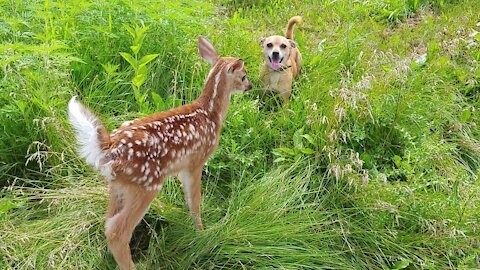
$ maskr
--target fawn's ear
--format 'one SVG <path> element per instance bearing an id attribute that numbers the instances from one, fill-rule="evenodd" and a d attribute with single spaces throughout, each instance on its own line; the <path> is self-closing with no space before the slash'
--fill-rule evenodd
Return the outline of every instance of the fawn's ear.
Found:
<path id="1" fill-rule="evenodd" d="M 214 65 L 218 59 L 219 57 L 217 53 L 211 43 L 205 38 L 201 36 L 199 36 L 198 41 L 198 47 L 200 54 L 206 61 L 212 65 Z"/>
<path id="2" fill-rule="evenodd" d="M 231 64 L 228 70 L 229 73 L 233 73 L 234 71 L 242 69 L 244 66 L 244 61 L 241 59 L 239 59 L 237 60 Z"/>

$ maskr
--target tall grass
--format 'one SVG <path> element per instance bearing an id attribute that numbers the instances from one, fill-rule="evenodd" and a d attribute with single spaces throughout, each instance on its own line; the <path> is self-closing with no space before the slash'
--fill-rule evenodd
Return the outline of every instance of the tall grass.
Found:
<path id="1" fill-rule="evenodd" d="M 479 3 L 472 1 L 235 1 L 215 1 L 57 2 L 0 2 L 0 77 L 0 185 L 0 267 L 10 269 L 115 269 L 115 262 L 106 247 L 103 232 L 103 218 L 107 197 L 103 181 L 76 156 L 72 133 L 66 120 L 65 105 L 72 95 L 77 95 L 96 112 L 110 129 L 129 119 L 189 102 L 198 96 L 209 68 L 197 54 L 196 37 L 201 34 L 210 39 L 221 55 L 234 55 L 244 59 L 255 87 L 251 93 L 233 97 L 217 151 L 204 169 L 202 211 L 206 228 L 204 232 L 195 232 L 179 185 L 171 178 L 136 231 L 131 244 L 135 261 L 141 269 L 235 269 L 239 268 L 334 269 L 475 269 L 480 267 L 479 210 L 480 119 L 479 72 L 480 54 L 478 17 Z M 283 33 L 289 16 L 303 15 L 303 22 L 294 32 L 304 60 L 303 71 L 294 84 L 292 100 L 288 106 L 281 106 L 274 97 L 261 99 L 258 75 L 261 58 L 260 37 Z M 125 51 L 140 60 L 144 55 L 156 55 L 142 70 L 120 55 Z M 146 29 L 142 38 L 135 39 L 130 29 Z"/>

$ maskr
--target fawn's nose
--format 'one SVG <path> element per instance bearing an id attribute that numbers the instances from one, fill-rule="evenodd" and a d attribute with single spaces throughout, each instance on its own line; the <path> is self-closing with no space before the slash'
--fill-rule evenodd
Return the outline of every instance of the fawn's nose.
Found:
<path id="1" fill-rule="evenodd" d="M 273 59 L 274 58 L 278 58 L 279 56 L 279 52 L 277 51 L 273 51 L 272 54 Z"/>
<path id="2" fill-rule="evenodd" d="M 253 87 L 252 83 L 250 81 L 247 86 L 246 91 L 251 90 Z"/>

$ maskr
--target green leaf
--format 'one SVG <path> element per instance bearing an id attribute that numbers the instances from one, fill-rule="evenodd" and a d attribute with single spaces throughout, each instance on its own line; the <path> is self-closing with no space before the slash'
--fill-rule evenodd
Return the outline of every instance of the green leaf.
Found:
<path id="1" fill-rule="evenodd" d="M 402 161 L 401 163 L 402 158 L 400 156 L 396 155 L 395 154 L 392 158 L 392 160 L 397 167 L 398 168 L 400 168 L 402 165 Z"/>
<path id="2" fill-rule="evenodd" d="M 141 48 L 141 45 L 134 45 L 130 46 L 130 48 L 134 54 L 135 55 L 137 55 Z"/>
<path id="3" fill-rule="evenodd" d="M 138 105 L 139 105 L 142 110 L 142 112 L 148 112 L 148 108 L 145 110 L 146 103 L 148 107 L 148 101 L 147 103 L 146 101 L 145 103 L 148 92 L 142 93 L 137 89 L 136 94 L 135 92 L 135 97 Z M 135 87 L 134 88 L 135 90 Z"/>
<path id="4" fill-rule="evenodd" d="M 148 94 L 148 91 L 146 91 L 142 94 L 141 98 L 143 99 L 141 99 L 143 103 L 144 100 L 145 101 Z"/>
<path id="5" fill-rule="evenodd" d="M 133 42 L 134 45 L 141 47 L 145 36 L 146 31 L 148 30 L 149 26 L 146 26 L 142 27 L 136 26 L 135 31 L 135 36 Z"/>
<path id="6" fill-rule="evenodd" d="M 160 55 L 158 54 L 148 54 L 150 55 L 146 55 L 141 58 L 139 62 L 139 66 L 142 66 L 147 64 L 152 61 L 157 57 Z"/>
<path id="7" fill-rule="evenodd" d="M 27 106 L 27 103 L 24 101 L 19 101 L 17 104 L 18 107 L 21 112 L 24 112 Z"/>
<path id="8" fill-rule="evenodd" d="M 296 154 L 294 150 L 290 148 L 276 148 L 273 153 L 277 155 L 282 155 L 282 153 L 283 153 L 293 156 Z"/>
<path id="9" fill-rule="evenodd" d="M 144 37 L 146 32 L 149 28 L 149 26 L 146 26 L 142 27 L 136 27 L 135 31 L 136 37 L 141 38 L 143 38 Z"/>
<path id="10" fill-rule="evenodd" d="M 437 55 L 439 53 L 440 47 L 438 43 L 434 41 L 433 41 L 428 44 L 427 55 L 427 61 L 429 62 L 433 60 Z"/>
<path id="11" fill-rule="evenodd" d="M 124 25 L 124 27 L 130 34 L 134 39 L 136 35 L 136 34 L 134 29 L 127 25 Z"/>
<path id="12" fill-rule="evenodd" d="M 471 118 L 471 110 L 468 108 L 463 111 L 462 112 L 460 116 L 460 118 L 461 122 L 465 123 L 466 122 Z"/>
<path id="13" fill-rule="evenodd" d="M 4 198 L 0 199 L 0 215 L 2 215 L 9 211 L 9 210 L 13 209 L 17 207 L 17 205 L 12 202 L 12 201 L 7 198 Z"/>
<path id="14" fill-rule="evenodd" d="M 364 162 L 367 166 L 371 166 L 372 162 L 372 156 L 368 153 L 364 152 L 360 155 L 360 159 L 364 161 Z"/>
<path id="15" fill-rule="evenodd" d="M 161 96 L 155 92 L 153 92 L 151 93 L 154 104 L 155 102 L 156 109 L 157 111 L 165 109 L 164 108 L 164 102 Z"/>
<path id="16" fill-rule="evenodd" d="M 285 161 L 287 160 L 283 157 L 280 157 L 276 159 L 272 162 L 276 163 Z"/>
<path id="17" fill-rule="evenodd" d="M 142 101 L 141 106 L 142 112 L 149 112 L 150 107 L 149 106 L 149 102 L 145 100 L 146 95 L 144 95 L 144 97 Z"/>
<path id="18" fill-rule="evenodd" d="M 315 145 L 316 145 L 315 141 L 312 136 L 308 134 L 305 134 L 301 136 L 306 139 L 310 144 Z"/>
<path id="19" fill-rule="evenodd" d="M 133 91 L 135 99 L 136 100 L 138 101 L 141 100 L 141 94 L 139 88 L 135 86 L 133 86 Z"/>
<path id="20" fill-rule="evenodd" d="M 141 67 L 140 65 L 136 71 L 136 75 L 144 75 L 146 76 L 148 72 L 147 67 L 145 65 L 141 65 Z"/>
<path id="21" fill-rule="evenodd" d="M 109 63 L 105 64 L 101 64 L 105 71 L 108 75 L 109 76 L 111 76 L 117 74 L 116 70 L 117 71 L 119 67 L 119 65 L 116 65 Z"/>
<path id="22" fill-rule="evenodd" d="M 296 149 L 301 148 L 303 147 L 302 138 L 303 132 L 303 128 L 300 128 L 294 133 L 293 138 L 294 145 Z"/>
<path id="23" fill-rule="evenodd" d="M 136 70 L 138 66 L 137 64 L 137 60 L 130 54 L 125 52 L 120 52 L 120 54 L 132 67 Z"/>
<path id="24" fill-rule="evenodd" d="M 25 204 L 25 200 L 24 199 L 20 200 L 7 197 L 3 197 L 5 198 L 0 198 L 0 217 L 4 216 L 8 213 L 7 212 L 13 209 L 21 207 Z"/>
<path id="25" fill-rule="evenodd" d="M 320 60 L 324 57 L 321 55 L 317 55 L 313 57 L 312 57 L 310 61 L 309 65 L 313 67 L 314 66 L 318 65 L 320 62 Z"/>
<path id="26" fill-rule="evenodd" d="M 314 153 L 314 152 L 315 151 L 310 148 L 300 148 L 299 150 L 303 153 L 307 155 L 310 155 Z"/>
<path id="27" fill-rule="evenodd" d="M 395 262 L 391 269 L 392 270 L 396 270 L 403 269 L 407 268 L 410 264 L 411 263 L 408 259 L 407 261 L 399 261 Z"/>
<path id="28" fill-rule="evenodd" d="M 136 75 L 132 80 L 132 83 L 138 88 L 140 88 L 142 86 L 146 79 L 146 75 L 144 74 L 140 74 Z"/>
<path id="29" fill-rule="evenodd" d="M 67 58 L 69 59 L 69 60 L 73 62 L 79 62 L 77 63 L 87 64 L 87 62 L 86 62 L 82 59 L 78 57 L 71 56 Z"/>

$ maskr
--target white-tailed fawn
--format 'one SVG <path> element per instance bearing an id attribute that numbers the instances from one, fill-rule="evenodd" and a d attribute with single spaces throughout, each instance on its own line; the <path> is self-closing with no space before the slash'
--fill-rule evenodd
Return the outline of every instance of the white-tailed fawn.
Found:
<path id="1" fill-rule="evenodd" d="M 160 112 L 122 124 L 116 131 L 109 133 L 97 117 L 73 97 L 68 104 L 69 119 L 75 131 L 79 147 L 79 155 L 104 176 L 108 183 L 110 196 L 105 225 L 105 233 L 108 246 L 116 261 L 121 269 L 136 269 L 131 257 L 129 245 L 133 231 L 162 187 L 165 176 L 177 175 L 182 184 L 184 194 L 197 230 L 203 230 L 200 210 L 201 196 L 201 177 L 204 164 L 218 145 L 222 123 L 227 113 L 231 94 L 252 89 L 252 85 L 247 78 L 243 60 L 232 57 L 219 57 L 211 43 L 203 37 L 198 38 L 198 47 L 201 57 L 213 66 L 208 75 L 201 95 L 194 102 L 166 111 Z"/>

